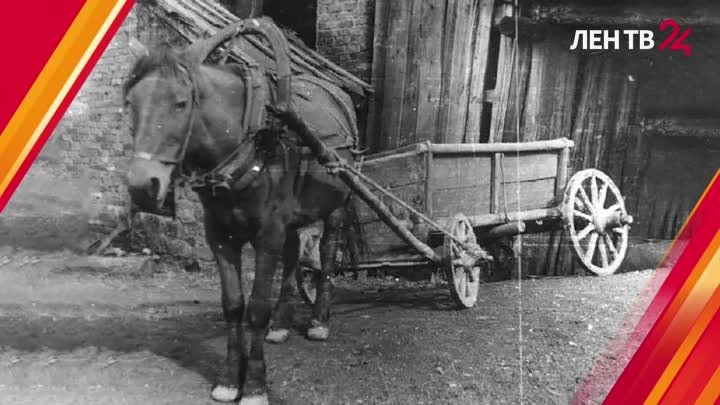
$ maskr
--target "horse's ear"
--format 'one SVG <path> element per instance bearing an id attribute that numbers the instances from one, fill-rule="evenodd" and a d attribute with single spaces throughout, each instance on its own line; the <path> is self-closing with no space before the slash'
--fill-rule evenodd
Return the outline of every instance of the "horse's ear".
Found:
<path id="1" fill-rule="evenodd" d="M 128 46 L 130 50 L 137 59 L 145 57 L 149 55 L 149 51 L 148 47 L 141 42 L 135 37 L 131 37 L 128 42 Z"/>

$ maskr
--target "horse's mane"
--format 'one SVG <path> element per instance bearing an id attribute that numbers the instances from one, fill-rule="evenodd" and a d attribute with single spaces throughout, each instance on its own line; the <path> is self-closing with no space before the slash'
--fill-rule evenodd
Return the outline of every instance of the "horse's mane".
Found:
<path id="1" fill-rule="evenodd" d="M 125 94 L 136 85 L 144 78 L 150 74 L 156 71 L 165 77 L 181 77 L 183 70 L 184 62 L 178 53 L 168 48 L 160 48 L 150 52 L 146 55 L 139 58 L 135 63 L 131 70 L 130 74 L 123 87 L 123 93 Z"/>

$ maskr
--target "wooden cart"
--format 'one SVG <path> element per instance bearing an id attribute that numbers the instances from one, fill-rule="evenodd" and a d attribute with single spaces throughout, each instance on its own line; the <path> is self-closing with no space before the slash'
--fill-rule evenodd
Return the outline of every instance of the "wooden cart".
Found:
<path id="1" fill-rule="evenodd" d="M 574 142 L 562 138 L 553 140 L 523 143 L 469 144 L 436 144 L 425 142 L 366 157 L 359 169 L 364 176 L 361 180 L 392 215 L 380 215 L 376 204 L 362 205 L 359 214 L 366 248 L 359 268 L 410 267 L 435 262 L 447 272 L 452 297 L 460 307 L 473 307 L 477 299 L 480 267 L 462 265 L 460 242 L 482 245 L 494 239 L 531 232 L 540 232 L 564 227 L 568 232 L 579 260 L 589 271 L 599 275 L 610 275 L 618 269 L 627 251 L 629 225 L 632 221 L 619 190 L 610 178 L 600 171 L 592 169 L 580 171 L 568 179 L 569 155 Z M 311 285 L 307 281 L 306 274 L 299 273 L 298 281 L 304 297 L 312 297 Z M 443 260 L 434 260 L 423 245 L 433 250 Z M 420 245 L 408 239 L 408 232 Z M 398 227 L 404 228 L 405 235 L 398 232 Z M 356 174 L 350 173 L 349 178 L 358 179 Z"/>
<path id="2" fill-rule="evenodd" d="M 633 218 L 627 214 L 623 198 L 615 184 L 602 172 L 591 169 L 578 172 L 568 181 L 569 150 L 574 144 L 568 139 L 512 144 L 444 144 L 422 143 L 368 157 L 359 167 L 344 160 L 322 141 L 322 134 L 314 133 L 293 108 L 290 98 L 292 78 L 288 43 L 280 30 L 268 19 L 250 19 L 231 24 L 213 37 L 213 44 L 217 46 L 237 36 L 252 33 L 264 36 L 274 53 L 277 69 L 277 100 L 266 108 L 270 111 L 269 128 L 276 131 L 284 125 L 298 135 L 305 146 L 309 147 L 320 163 L 339 176 L 368 206 L 359 213 L 368 249 L 360 267 L 404 266 L 425 263 L 443 267 L 447 273 L 452 297 L 462 307 L 473 307 L 477 299 L 480 268 L 489 258 L 479 245 L 479 241 L 539 230 L 562 223 L 568 231 L 579 259 L 591 271 L 600 275 L 612 274 L 620 265 L 627 250 L 629 224 Z M 313 296 L 302 272 L 298 272 L 298 282 L 307 300 Z"/>

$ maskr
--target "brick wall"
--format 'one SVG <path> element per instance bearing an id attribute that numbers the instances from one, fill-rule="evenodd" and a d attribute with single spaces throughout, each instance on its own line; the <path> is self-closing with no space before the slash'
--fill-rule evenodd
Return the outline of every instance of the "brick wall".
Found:
<path id="1" fill-rule="evenodd" d="M 373 48 L 374 16 L 374 0 L 317 0 L 317 48 L 319 52 L 327 56 L 336 63 L 366 81 L 370 81 L 371 75 Z"/>

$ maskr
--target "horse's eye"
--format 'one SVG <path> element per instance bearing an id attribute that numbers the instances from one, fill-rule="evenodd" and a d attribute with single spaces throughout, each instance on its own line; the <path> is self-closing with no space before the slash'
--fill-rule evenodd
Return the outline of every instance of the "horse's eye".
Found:
<path id="1" fill-rule="evenodd" d="M 180 101 L 175 104 L 175 107 L 180 110 L 184 110 L 185 109 L 187 105 L 187 101 Z"/>

